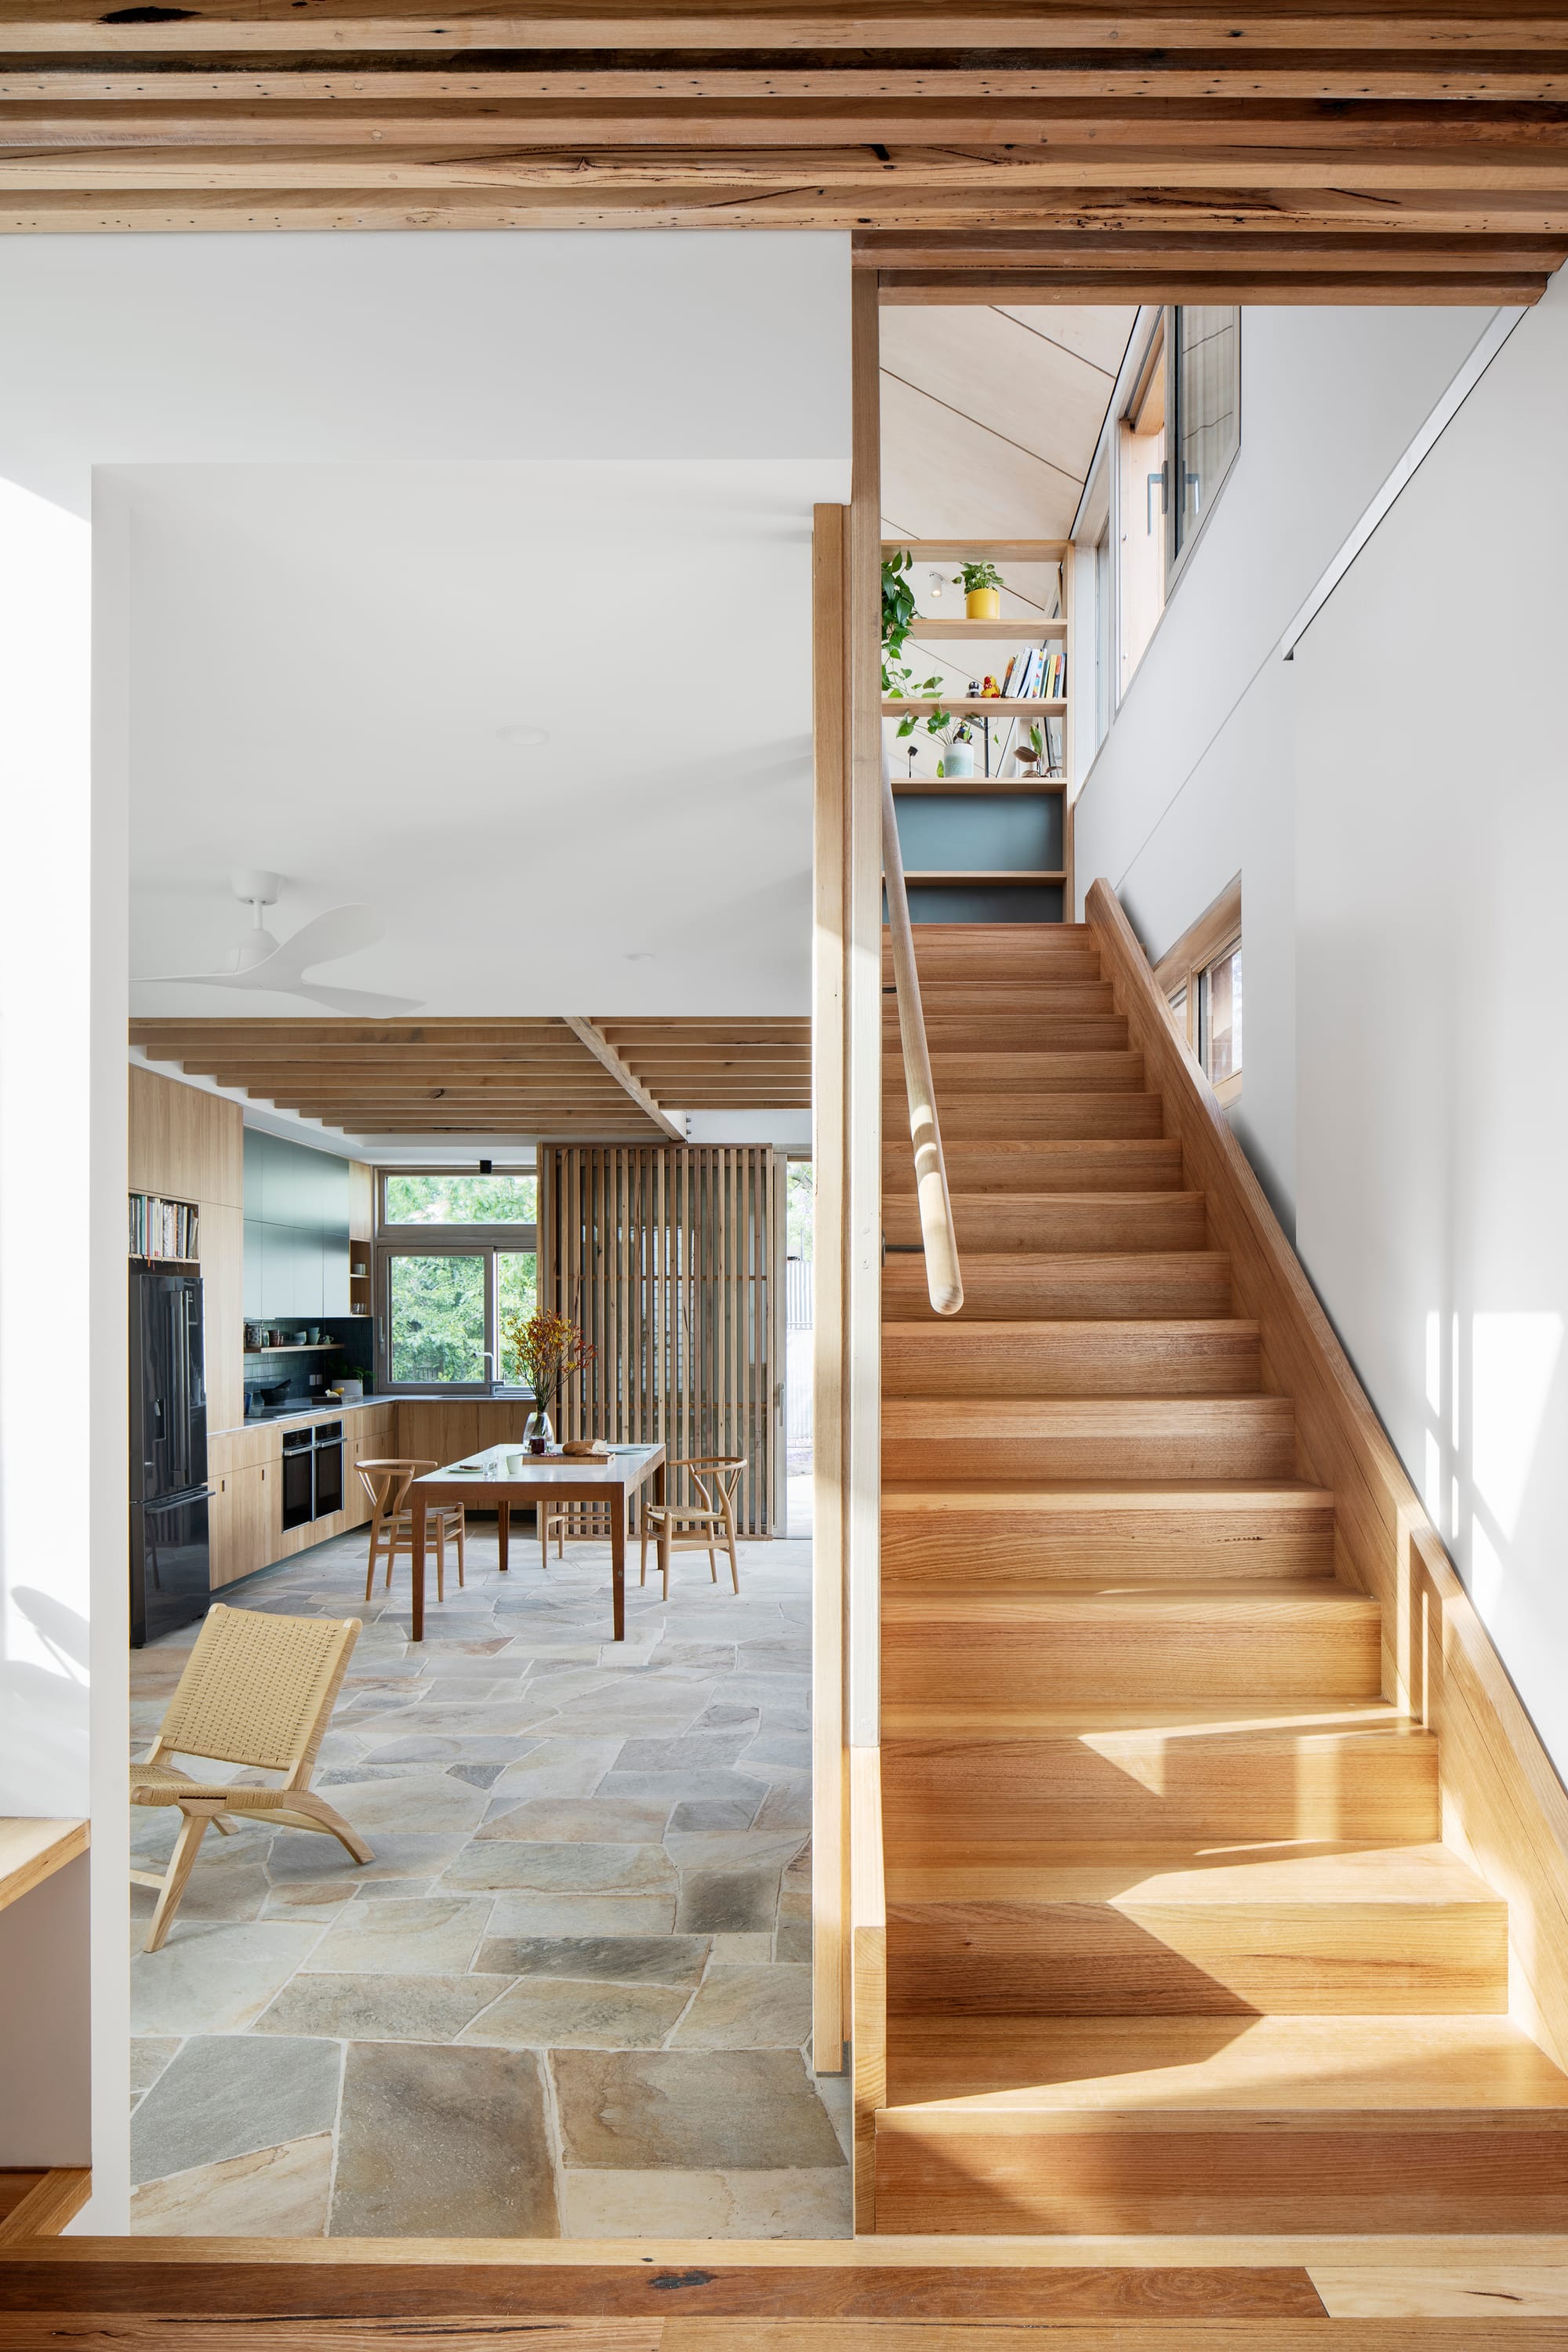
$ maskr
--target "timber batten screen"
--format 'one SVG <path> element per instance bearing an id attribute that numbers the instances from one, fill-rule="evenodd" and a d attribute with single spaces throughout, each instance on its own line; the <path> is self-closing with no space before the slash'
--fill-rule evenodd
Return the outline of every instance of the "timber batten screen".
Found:
<path id="1" fill-rule="evenodd" d="M 561 1436 L 598 1435 L 612 1443 L 662 1442 L 672 1458 L 744 1453 L 748 1465 L 737 1497 L 739 1531 L 753 1538 L 774 1534 L 781 1506 L 785 1191 L 781 1156 L 768 1147 L 540 1147 L 540 1301 L 579 1325 L 596 1355 L 563 1397 Z M 676 1473 L 670 1489 L 678 1500 L 694 1500 L 684 1475 Z"/>

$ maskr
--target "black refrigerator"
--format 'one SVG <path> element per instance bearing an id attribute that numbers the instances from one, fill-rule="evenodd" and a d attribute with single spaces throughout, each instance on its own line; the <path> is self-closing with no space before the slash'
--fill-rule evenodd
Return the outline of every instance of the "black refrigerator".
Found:
<path id="1" fill-rule="evenodd" d="M 133 1648 L 203 1615 L 209 1601 L 208 1501 L 202 1282 L 197 1276 L 150 1271 L 132 1265 L 130 1287 L 131 1489 L 130 1509 L 131 1642 Z"/>

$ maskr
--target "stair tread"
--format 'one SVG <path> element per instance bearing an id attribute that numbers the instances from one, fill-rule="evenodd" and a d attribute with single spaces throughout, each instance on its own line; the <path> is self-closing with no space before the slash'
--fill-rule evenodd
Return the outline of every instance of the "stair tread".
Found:
<path id="1" fill-rule="evenodd" d="M 900 1391 L 884 1398 L 884 1423 L 918 1412 L 940 1412 L 951 1429 L 954 1423 L 1005 1432 L 1020 1425 L 1094 1422 L 1124 1427 L 1173 1416 L 1219 1411 L 1243 1417 L 1294 1423 L 1294 1401 L 1272 1391 L 1130 1395 L 1030 1393 L 1026 1389 L 1005 1396 L 953 1397 L 950 1392 L 935 1388 L 930 1392 Z"/>
<path id="2" fill-rule="evenodd" d="M 1230 1735 L 1246 1739 L 1360 1737 L 1373 1732 L 1429 1741 L 1436 1736 L 1394 1702 L 1382 1699 L 1332 1699 L 1315 1704 L 1271 1704 L 1252 1713 L 1235 1703 L 1174 1706 L 1149 1702 L 1127 1705 L 1088 1702 L 1032 1706 L 1011 1701 L 885 1702 L 880 1713 L 883 1747 L 907 1740 L 936 1738 L 981 1742 L 993 1739 L 1104 1738 L 1193 1734 Z"/>
<path id="3" fill-rule="evenodd" d="M 1137 1843 L 952 1844 L 922 1841 L 919 1854 L 891 1849 L 886 1857 L 889 1901 L 1110 1904 L 1134 1913 L 1163 1906 L 1206 1907 L 1292 1906 L 1476 1904 L 1500 1911 L 1504 1899 L 1441 1843 L 1268 1841 L 1234 1846 Z"/>
<path id="4" fill-rule="evenodd" d="M 930 1587 L 883 1594 L 881 1605 L 883 1622 L 910 1622 L 960 1612 L 974 1622 L 1030 1622 L 1072 1613 L 1139 1612 L 1215 1616 L 1221 1612 L 1270 1612 L 1333 1610 L 1363 1614 L 1379 1604 L 1329 1577 L 1318 1575 L 1247 1586 L 1221 1580 L 1170 1580 L 1148 1583 L 1128 1579 L 1058 1582 L 1036 1588 L 975 1586 Z"/>
<path id="5" fill-rule="evenodd" d="M 1057 1480 L 1008 1477 L 1004 1479 L 889 1480 L 882 1487 L 883 1501 L 951 1502 L 961 1507 L 1013 1508 L 1024 1504 L 1037 1511 L 1055 1507 L 1076 1512 L 1097 1505 L 1121 1509 L 1219 1511 L 1226 1507 L 1296 1509 L 1305 1506 L 1331 1509 L 1333 1491 L 1304 1481 L 1262 1480 Z"/>
<path id="6" fill-rule="evenodd" d="M 963 1327 L 948 1320 L 929 1327 L 941 1341 L 962 1328 L 963 1344 L 973 1344 L 977 1336 L 1036 1339 L 1042 1330 L 1058 1332 L 1066 1337 L 1125 1333 L 1143 1345 L 1163 1335 L 1174 1339 L 1224 1335 L 1256 1340 L 1260 1328 L 1256 1321 L 1240 1316 L 1223 1315 L 1204 1317 L 1095 1318 L 974 1318 Z M 1005 1263 L 1050 1263 L 1072 1268 L 1085 1262 L 1072 1256 L 1057 1256 L 1049 1260 L 1026 1260 L 1024 1253 L 993 1253 Z M 906 1343 L 911 1327 L 900 1323 L 896 1328 L 900 1346 Z M 1134 1256 L 1124 1262 L 1138 1265 L 1142 1257 Z"/>
<path id="7" fill-rule="evenodd" d="M 1450 2016 L 1125 2017 L 889 2019 L 889 2105 L 878 2113 L 878 2128 L 1015 2128 L 1077 2112 L 1165 2118 L 1189 2111 L 1558 2110 L 1568 2126 L 1568 2075 L 1504 2015 L 1479 2013 Z"/>

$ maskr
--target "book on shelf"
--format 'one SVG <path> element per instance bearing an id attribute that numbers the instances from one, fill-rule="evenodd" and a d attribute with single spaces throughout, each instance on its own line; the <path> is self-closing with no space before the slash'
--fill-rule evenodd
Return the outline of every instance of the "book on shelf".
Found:
<path id="1" fill-rule="evenodd" d="M 1066 671 L 1066 653 L 1037 647 L 1022 650 L 1010 660 L 1002 683 L 1002 698 L 1014 700 L 1061 698 L 1065 691 Z"/>
<path id="2" fill-rule="evenodd" d="M 153 1260 L 196 1261 L 199 1257 L 199 1212 L 195 1205 L 134 1192 L 129 1195 L 129 1255 Z"/>

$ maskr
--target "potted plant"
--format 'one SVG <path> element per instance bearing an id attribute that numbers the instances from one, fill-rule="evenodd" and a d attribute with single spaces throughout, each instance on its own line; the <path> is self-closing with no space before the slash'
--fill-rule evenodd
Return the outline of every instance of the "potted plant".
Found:
<path id="1" fill-rule="evenodd" d="M 1044 777 L 1051 772 L 1051 759 L 1048 738 L 1045 722 L 1035 719 L 1026 730 L 1021 730 L 1014 753 L 1015 772 L 1021 773 L 1037 773 Z"/>
<path id="2" fill-rule="evenodd" d="M 953 576 L 954 584 L 961 584 L 964 590 L 966 616 L 971 619 L 999 619 L 1001 612 L 1000 592 L 1003 585 L 1002 575 L 993 564 L 983 562 L 963 563 L 958 574 Z"/>
<path id="3" fill-rule="evenodd" d="M 938 765 L 938 774 L 946 779 L 973 777 L 974 771 L 972 721 L 967 718 L 939 711 L 928 722 L 930 730 L 942 745 L 942 754 Z"/>
<path id="4" fill-rule="evenodd" d="M 552 1402 L 559 1415 L 561 1386 L 565 1377 L 584 1368 L 595 1359 L 595 1349 L 584 1340 L 580 1328 L 567 1319 L 542 1309 L 529 1316 L 512 1315 L 502 1321 L 502 1337 L 511 1358 L 514 1377 L 533 1390 L 534 1406 L 525 1431 L 525 1441 L 531 1454 L 546 1453 L 554 1437 L 550 1408 Z"/>

